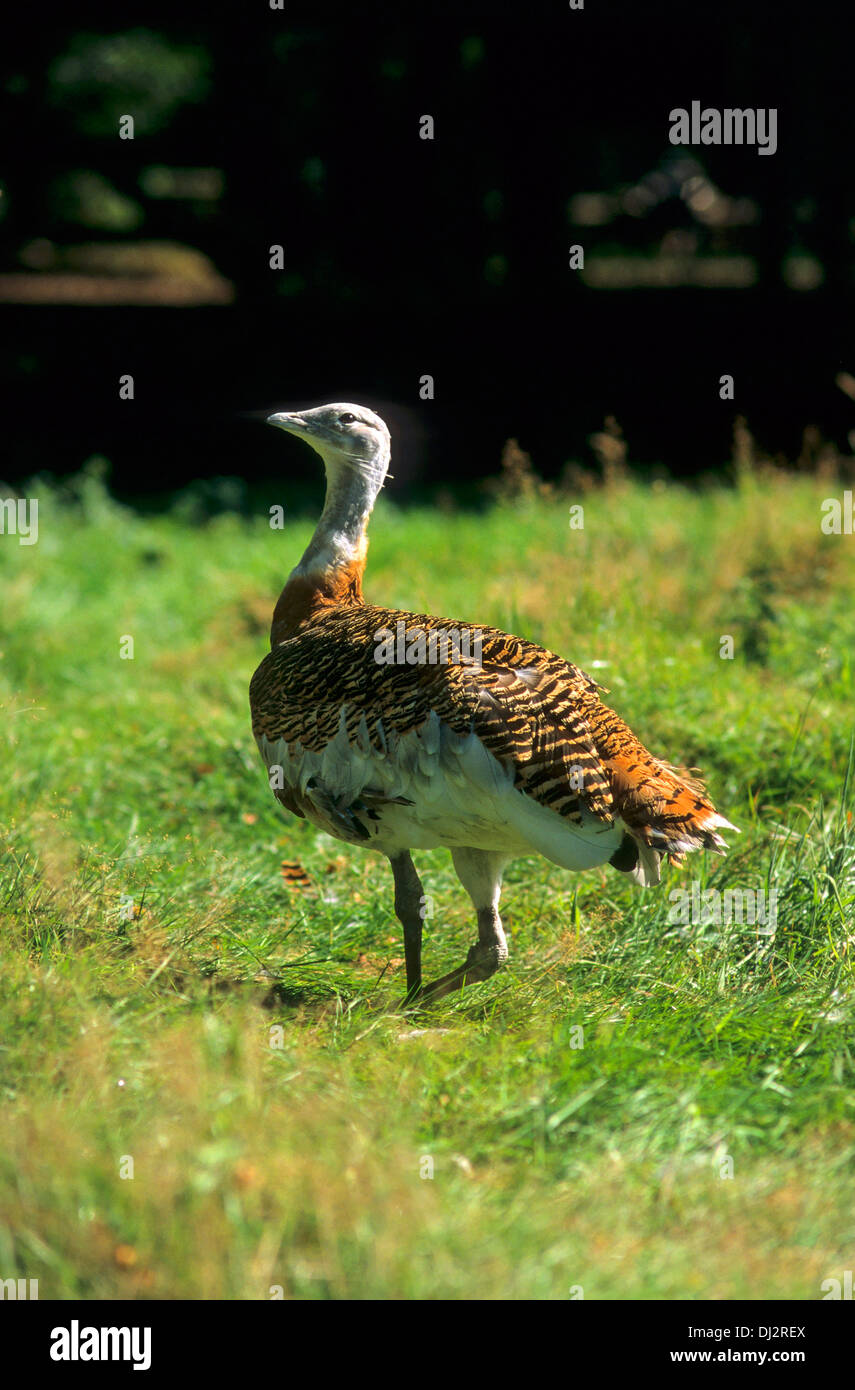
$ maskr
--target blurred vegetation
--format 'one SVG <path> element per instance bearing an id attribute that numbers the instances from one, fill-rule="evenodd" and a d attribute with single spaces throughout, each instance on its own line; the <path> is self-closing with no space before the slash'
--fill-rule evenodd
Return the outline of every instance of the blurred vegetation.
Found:
<path id="1" fill-rule="evenodd" d="M 47 73 L 48 100 L 71 119 L 83 135 L 115 139 L 122 117 L 131 112 L 140 136 L 151 135 L 165 128 L 180 106 L 204 103 L 210 91 L 210 56 L 203 45 L 181 46 L 164 36 L 141 28 L 109 35 L 78 34 L 72 37 L 65 51 L 52 60 Z"/>
<path id="2" fill-rule="evenodd" d="M 663 22 L 654 4 L 639 15 L 628 5 L 607 17 L 586 16 L 586 41 L 567 55 L 567 16 L 543 13 L 536 71 L 521 65 L 518 26 L 502 17 L 440 9 L 421 25 L 406 16 L 391 22 L 367 9 L 359 26 L 322 9 L 310 20 L 282 12 L 243 28 L 237 47 L 232 16 L 209 14 L 191 30 L 179 20 L 119 29 L 105 7 L 103 33 L 62 25 L 46 33 L 33 27 L 6 58 L 2 100 L 35 152 L 44 140 L 47 162 L 58 167 L 44 202 L 36 194 L 43 169 L 11 154 L 3 190 L 14 224 L 0 240 L 8 264 L 19 237 L 63 237 L 70 223 L 100 234 L 169 236 L 168 219 L 252 294 L 260 284 L 258 261 L 271 200 L 287 209 L 288 256 L 302 271 L 278 282 L 283 295 L 305 293 L 319 280 L 338 293 L 361 296 L 377 283 L 376 266 L 417 295 L 432 242 L 419 236 L 419 223 L 444 225 L 442 278 L 469 299 L 531 292 L 545 274 L 565 271 L 569 243 L 583 238 L 588 262 L 579 280 L 590 287 L 784 285 L 801 292 L 852 281 L 854 204 L 846 123 L 838 130 L 827 107 L 836 100 L 832 73 L 840 58 L 831 23 L 818 15 L 798 44 L 762 25 L 762 15 L 738 15 L 733 30 L 710 36 L 710 60 L 718 57 L 724 78 L 749 71 L 759 93 L 772 73 L 783 142 L 773 158 L 760 159 L 752 148 L 674 150 L 668 143 L 668 101 L 638 64 L 637 31 Z M 164 171 L 193 164 L 203 150 L 206 165 L 217 159 L 222 182 L 212 223 L 210 196 L 172 190 L 180 205 L 167 214 L 139 164 L 156 160 Z M 603 106 L 583 55 L 598 42 L 607 45 L 615 102 Z M 681 86 L 667 59 L 673 16 L 647 60 Z M 439 121 L 432 142 L 417 138 L 422 109 Z M 120 122 L 132 115 L 137 144 L 119 139 Z M 809 69 L 810 53 L 822 54 L 822 79 Z M 570 63 L 574 95 L 562 97 Z M 344 213 L 348 236 L 333 233 Z"/>
<path id="3" fill-rule="evenodd" d="M 452 479 L 491 472 L 505 437 L 516 434 L 548 476 L 561 464 L 545 457 L 575 415 L 581 440 L 613 411 L 626 423 L 636 459 L 663 459 L 675 473 L 699 471 L 722 458 L 733 413 L 717 394 L 721 371 L 735 373 L 738 406 L 785 452 L 805 421 L 816 422 L 841 445 L 852 428 L 851 405 L 835 398 L 834 374 L 850 362 L 855 212 L 848 105 L 849 60 L 836 17 L 812 12 L 810 26 L 760 2 L 708 28 L 691 10 L 657 2 L 589 7 L 584 16 L 534 0 L 524 29 L 507 8 L 438 4 L 422 14 L 380 6 L 261 9 L 242 19 L 212 7 L 191 21 L 155 4 L 143 22 L 122 21 L 110 5 L 47 23 L 39 10 L 23 11 L 0 56 L 0 107 L 11 132 L 0 162 L 0 300 L 18 308 L 0 351 L 0 370 L 14 402 L 6 471 L 17 479 L 58 458 L 57 472 L 75 472 L 94 449 L 111 455 L 126 487 L 227 469 L 241 448 L 228 416 L 288 397 L 295 403 L 337 397 L 409 403 L 443 442 L 431 464 Z M 780 141 L 773 158 L 746 147 L 675 149 L 668 144 L 669 106 L 686 100 L 688 77 L 713 100 L 777 107 Z M 117 413 L 111 383 L 134 365 L 145 382 L 133 408 Z M 421 402 L 417 384 L 425 371 L 435 377 L 435 399 Z M 150 307 L 194 311 L 181 319 L 132 312 Z M 569 247 L 584 246 L 585 266 L 569 268 Z M 425 114 L 435 120 L 434 140 L 419 139 Z M 124 116 L 134 117 L 134 140 L 120 138 Z M 282 247 L 281 269 L 271 270 L 271 248 Z"/>

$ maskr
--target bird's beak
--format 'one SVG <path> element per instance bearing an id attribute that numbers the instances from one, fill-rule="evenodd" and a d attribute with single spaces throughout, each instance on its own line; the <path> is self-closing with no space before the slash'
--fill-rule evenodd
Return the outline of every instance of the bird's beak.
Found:
<path id="1" fill-rule="evenodd" d="M 293 433 L 300 434 L 306 432 L 306 426 L 302 419 L 299 415 L 286 412 L 280 412 L 267 417 L 266 423 Z"/>

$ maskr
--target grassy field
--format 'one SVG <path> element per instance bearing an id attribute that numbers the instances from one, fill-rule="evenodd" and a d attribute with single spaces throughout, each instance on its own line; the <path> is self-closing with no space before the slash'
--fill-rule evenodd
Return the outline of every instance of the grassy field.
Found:
<path id="1" fill-rule="evenodd" d="M 92 475 L 60 494 L 41 488 L 38 545 L 0 536 L 2 761 L 0 788 L 0 1278 L 38 1278 L 41 1298 L 538 1298 L 822 1298 L 821 1283 L 853 1267 L 855 835 L 851 749 L 855 703 L 855 536 L 822 534 L 819 504 L 844 485 L 744 471 L 731 489 L 613 483 L 578 496 L 536 494 L 477 510 L 376 508 L 366 590 L 376 602 L 504 626 L 567 655 L 609 687 L 608 700 L 660 756 L 702 768 L 716 804 L 743 830 L 727 859 L 697 855 L 646 891 L 609 869 L 574 876 L 533 858 L 510 865 L 503 899 L 512 959 L 502 974 L 424 1012 L 402 1015 L 403 952 L 386 861 L 347 848 L 277 810 L 249 731 L 247 684 L 265 649 L 272 602 L 312 528 L 298 519 L 279 532 L 229 513 L 195 525 L 182 513 L 146 519 L 115 505 Z M 444 852 L 416 856 L 434 906 L 424 944 L 428 979 L 460 963 L 474 935 L 473 913 Z M 672 921 L 670 891 L 690 887 L 777 891 L 777 924 Z M 308 888 L 284 881 L 282 860 L 306 869 Z M 570 504 L 583 502 L 584 529 L 569 527 Z"/>

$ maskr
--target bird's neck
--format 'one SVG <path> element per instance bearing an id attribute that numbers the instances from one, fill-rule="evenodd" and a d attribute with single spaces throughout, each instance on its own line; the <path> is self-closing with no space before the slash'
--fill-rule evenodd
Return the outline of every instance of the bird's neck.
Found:
<path id="1" fill-rule="evenodd" d="M 271 648 L 283 641 L 321 611 L 338 606 L 350 606 L 363 603 L 362 582 L 367 550 L 367 525 L 389 461 L 380 459 L 375 466 L 359 468 L 329 458 L 325 460 L 327 481 L 325 505 L 312 537 L 299 563 L 292 572 L 277 602 L 271 630 Z"/>

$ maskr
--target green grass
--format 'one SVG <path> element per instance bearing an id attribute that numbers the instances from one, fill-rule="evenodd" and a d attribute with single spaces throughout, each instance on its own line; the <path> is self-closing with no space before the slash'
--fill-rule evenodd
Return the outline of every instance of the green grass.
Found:
<path id="1" fill-rule="evenodd" d="M 734 489 L 631 485 L 496 503 L 484 512 L 376 509 L 366 591 L 377 602 L 505 626 L 565 654 L 610 687 L 608 699 L 659 755 L 702 768 L 717 805 L 743 829 L 727 859 L 696 855 L 647 892 L 610 870 L 571 876 L 535 858 L 510 865 L 503 900 L 512 958 L 502 974 L 424 1012 L 402 1016 L 403 954 L 386 861 L 348 848 L 278 813 L 248 729 L 247 681 L 264 652 L 272 602 L 312 527 L 301 519 L 282 532 L 226 513 L 201 526 L 178 514 L 144 519 L 112 503 L 91 475 L 61 493 L 40 487 L 40 542 L 31 548 L 0 536 L 2 759 L 0 831 L 0 1278 L 39 1278 L 41 1297 L 267 1298 L 275 1285 L 288 1297 L 562 1298 L 819 1298 L 821 1281 L 853 1266 L 855 833 L 851 765 L 855 639 L 855 538 L 820 533 L 820 502 L 831 486 L 801 477 L 743 475 Z M 416 856 L 433 903 L 424 946 L 428 978 L 459 964 L 474 935 L 472 910 L 443 852 Z M 672 924 L 668 892 L 695 881 L 704 889 L 778 889 L 778 926 Z M 280 860 L 300 861 L 316 886 L 307 892 L 282 883 Z M 569 529 L 569 504 L 584 501 L 585 529 Z M 134 660 L 119 659 L 122 637 L 134 637 Z M 718 654 L 730 634 L 735 659 Z"/>

